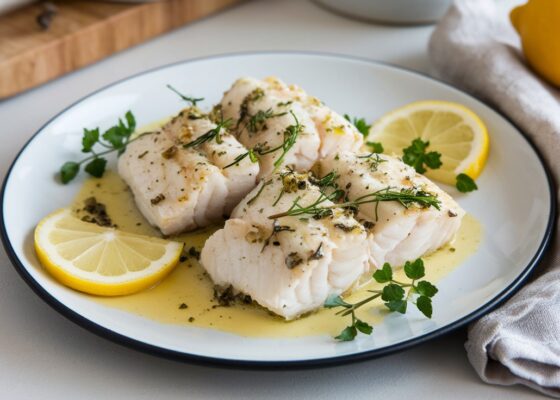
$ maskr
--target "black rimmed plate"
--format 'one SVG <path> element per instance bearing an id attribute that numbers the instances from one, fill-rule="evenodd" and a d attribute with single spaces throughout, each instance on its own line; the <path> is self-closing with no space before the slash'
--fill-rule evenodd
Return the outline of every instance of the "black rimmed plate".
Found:
<path id="1" fill-rule="evenodd" d="M 550 178 L 537 152 L 520 131 L 505 118 L 476 99 L 449 86 L 413 72 L 363 59 L 323 54 L 293 53 L 256 53 L 220 56 L 178 63 L 137 75 L 106 87 L 79 101 L 59 114 L 38 131 L 18 155 L 5 180 L 2 195 L 2 238 L 6 249 L 17 270 L 35 292 L 62 314 L 86 328 L 107 338 L 137 349 L 181 360 L 236 366 L 320 366 L 370 358 L 406 348 L 438 336 L 481 316 L 512 294 L 525 280 L 542 256 L 550 238 L 555 212 L 554 192 Z M 440 292 L 434 300 L 435 316 L 430 320 L 413 313 L 409 315 L 392 315 L 376 326 L 374 334 L 349 343 L 337 343 L 328 335 L 286 339 L 247 338 L 215 330 L 179 325 L 164 324 L 101 305 L 87 296 L 64 287 L 51 278 L 40 265 L 33 250 L 32 232 L 38 221 L 54 210 L 66 206 L 80 188 L 80 179 L 64 187 L 53 179 L 57 168 L 64 160 L 79 158 L 81 126 L 107 126 L 129 109 L 134 110 L 140 126 L 167 116 L 179 110 L 177 100 L 165 87 L 168 82 L 206 97 L 205 106 L 215 103 L 236 78 L 243 76 L 263 77 L 275 75 L 288 82 L 296 83 L 323 100 L 336 110 L 374 119 L 391 110 L 410 102 L 429 98 L 458 102 L 474 110 L 487 124 L 491 137 L 491 151 L 486 168 L 478 181 L 480 191 L 458 197 L 459 203 L 483 225 L 483 239 L 477 251 L 439 283 Z"/>

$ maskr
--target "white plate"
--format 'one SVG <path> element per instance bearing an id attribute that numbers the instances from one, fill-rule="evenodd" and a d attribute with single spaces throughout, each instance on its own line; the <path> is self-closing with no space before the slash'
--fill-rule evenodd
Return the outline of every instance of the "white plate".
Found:
<path id="1" fill-rule="evenodd" d="M 95 333 L 137 349 L 184 360 L 243 366 L 325 365 L 367 358 L 402 349 L 438 336 L 481 316 L 509 296 L 523 283 L 542 255 L 550 237 L 555 204 L 550 178 L 538 154 L 519 130 L 499 114 L 472 97 L 442 83 L 409 71 L 361 59 L 322 54 L 284 53 L 263 53 L 220 56 L 175 64 L 134 76 L 93 93 L 57 115 L 35 134 L 17 157 L 4 182 L 2 212 L 2 237 L 6 250 L 19 273 L 40 296 L 62 314 Z M 63 160 L 79 158 L 81 128 L 95 126 L 107 127 L 127 110 L 133 110 L 140 126 L 176 112 L 183 105 L 165 86 L 170 83 L 190 94 L 206 96 L 205 107 L 219 101 L 223 92 L 236 78 L 247 75 L 262 77 L 275 74 L 286 81 L 299 84 L 337 110 L 372 119 L 406 103 L 429 98 L 459 102 L 471 108 L 487 123 L 491 136 L 491 152 L 485 171 L 478 181 L 481 190 L 458 198 L 461 205 L 483 223 L 485 235 L 478 251 L 437 285 L 441 290 L 434 300 L 435 315 L 431 320 L 415 315 L 391 315 L 376 327 L 373 336 L 361 335 L 355 342 L 337 343 L 327 335 L 294 339 L 254 339 L 202 328 L 163 324 L 100 305 L 84 295 L 58 284 L 41 267 L 33 251 L 32 232 L 37 222 L 48 213 L 69 203 L 81 185 L 80 179 L 65 187 L 55 181 L 56 170 Z"/>

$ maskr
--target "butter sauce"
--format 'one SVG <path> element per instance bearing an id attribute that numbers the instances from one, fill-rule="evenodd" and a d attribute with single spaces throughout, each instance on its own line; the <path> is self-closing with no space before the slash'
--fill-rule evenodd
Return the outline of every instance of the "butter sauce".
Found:
<path id="1" fill-rule="evenodd" d="M 196 259 L 191 256 L 178 265 L 172 273 L 156 286 L 136 294 L 119 297 L 91 297 L 98 303 L 136 314 L 149 319 L 164 323 L 211 328 L 244 336 L 259 337 L 296 337 L 325 334 L 336 335 L 348 324 L 350 318 L 342 318 L 334 315 L 336 310 L 322 309 L 312 314 L 291 322 L 287 322 L 258 306 L 250 304 L 238 304 L 227 307 L 219 306 L 213 295 L 213 284 Z M 85 198 L 93 196 L 107 207 L 107 212 L 119 229 L 141 234 L 162 236 L 159 232 L 148 223 L 136 208 L 132 195 L 127 186 L 115 172 L 107 171 L 103 178 L 98 179 L 92 178 L 87 180 L 74 202 L 73 208 L 79 217 Z M 424 257 L 426 268 L 426 279 L 436 284 L 478 249 L 482 234 L 482 227 L 472 216 L 466 215 L 454 243 L 446 246 L 431 255 Z M 200 251 L 206 239 L 220 226 L 216 226 L 178 236 L 171 239 L 184 242 L 187 250 L 192 247 Z M 382 321 L 387 311 L 380 300 L 358 310 L 357 316 L 373 325 Z M 350 302 L 354 302 L 366 297 L 368 289 L 379 289 L 382 285 L 373 282 L 344 299 Z M 395 279 L 402 281 L 407 280 L 401 267 L 396 273 Z"/>

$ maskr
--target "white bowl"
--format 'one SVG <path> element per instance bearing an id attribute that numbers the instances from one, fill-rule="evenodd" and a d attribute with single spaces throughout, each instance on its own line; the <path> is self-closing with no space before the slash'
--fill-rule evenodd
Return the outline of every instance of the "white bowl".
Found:
<path id="1" fill-rule="evenodd" d="M 384 23 L 401 24 L 423 24 L 432 23 L 440 19 L 444 14 L 451 4 L 453 0 L 347 0 L 343 1 L 337 0 L 314 0 L 319 4 L 333 11 L 350 17 Z"/>

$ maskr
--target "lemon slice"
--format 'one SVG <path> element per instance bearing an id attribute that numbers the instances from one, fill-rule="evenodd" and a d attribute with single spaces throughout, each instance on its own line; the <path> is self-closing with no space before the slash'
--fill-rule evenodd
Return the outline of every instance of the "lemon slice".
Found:
<path id="1" fill-rule="evenodd" d="M 172 270 L 178 262 L 183 247 L 182 243 L 123 232 L 113 228 L 101 227 L 92 223 L 85 222 L 72 215 L 70 210 L 63 209 L 44 218 L 35 229 L 35 248 L 39 259 L 45 268 L 60 282 L 74 289 L 91 294 L 107 296 L 123 295 L 133 293 L 149 287 L 156 283 Z"/>
<path id="2" fill-rule="evenodd" d="M 409 147 L 414 139 L 420 138 L 424 141 L 429 141 L 428 151 L 435 151 L 441 154 L 442 166 L 438 169 L 426 171 L 425 175 L 440 182 L 455 185 L 457 174 L 464 173 L 475 179 L 479 176 L 486 162 L 489 149 L 489 139 L 486 126 L 476 114 L 464 106 L 455 103 L 442 101 L 422 101 L 409 104 L 385 115 L 370 128 L 368 140 L 382 143 L 385 153 L 402 156 L 404 148 Z"/>

